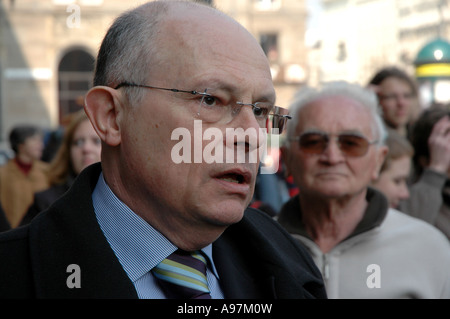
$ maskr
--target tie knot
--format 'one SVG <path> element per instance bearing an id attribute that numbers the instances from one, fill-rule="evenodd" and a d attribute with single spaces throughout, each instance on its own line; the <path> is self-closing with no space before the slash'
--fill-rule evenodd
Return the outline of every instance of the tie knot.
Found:
<path id="1" fill-rule="evenodd" d="M 169 298 L 183 299 L 202 298 L 210 298 L 206 275 L 206 267 L 207 261 L 200 251 L 188 252 L 179 249 L 170 255 L 154 268 L 152 270 L 160 285 L 163 290 Z"/>
<path id="2" fill-rule="evenodd" d="M 192 251 L 190 252 L 179 249 L 178 249 L 167 258 L 182 263 L 189 265 L 193 264 L 198 265 L 198 267 L 202 269 L 204 268 L 206 274 L 206 269 L 207 261 L 202 252 L 197 250 L 198 251 Z"/>

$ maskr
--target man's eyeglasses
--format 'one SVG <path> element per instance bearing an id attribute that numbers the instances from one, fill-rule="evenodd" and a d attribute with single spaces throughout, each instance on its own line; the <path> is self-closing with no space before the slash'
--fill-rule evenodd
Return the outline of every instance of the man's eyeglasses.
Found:
<path id="1" fill-rule="evenodd" d="M 394 94 L 396 93 L 388 94 L 380 94 L 378 95 L 380 100 L 387 101 L 385 100 L 391 101 L 395 100 L 398 101 L 402 99 L 405 100 L 410 100 L 414 98 L 414 95 L 411 91 L 410 93 L 406 93 Z"/>
<path id="2" fill-rule="evenodd" d="M 369 141 L 364 137 L 356 134 L 346 133 L 336 134 L 338 135 L 315 131 L 313 132 L 306 132 L 298 136 L 292 137 L 288 140 L 294 141 L 298 141 L 300 149 L 305 153 L 318 155 L 323 153 L 328 146 L 330 139 L 330 135 L 335 137 L 338 147 L 345 156 L 356 157 L 364 156 L 367 152 L 370 145 L 375 143 L 378 141 Z"/>
<path id="3" fill-rule="evenodd" d="M 213 89 L 205 89 L 203 92 L 194 90 L 182 90 L 170 88 L 166 88 L 123 82 L 114 88 L 117 89 L 124 87 L 134 87 L 164 90 L 179 93 L 186 93 L 199 96 L 199 107 L 196 114 L 203 120 L 210 123 L 217 123 L 226 124 L 230 123 L 233 119 L 240 111 L 243 106 L 247 106 L 251 107 L 254 115 L 261 128 L 266 128 L 268 133 L 277 134 L 281 134 L 284 130 L 286 126 L 287 120 L 292 118 L 288 114 L 288 110 L 274 105 L 268 102 L 245 103 L 241 102 L 228 102 L 230 99 L 219 94 L 215 94 Z"/>

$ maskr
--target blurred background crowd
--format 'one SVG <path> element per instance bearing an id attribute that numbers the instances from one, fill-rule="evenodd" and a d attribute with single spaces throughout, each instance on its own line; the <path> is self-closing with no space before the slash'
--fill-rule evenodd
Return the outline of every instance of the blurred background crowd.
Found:
<path id="1" fill-rule="evenodd" d="M 341 80 L 360 85 L 375 95 L 388 133 L 386 144 L 389 150 L 378 177 L 370 186 L 383 192 L 391 207 L 429 223 L 450 237 L 450 6 L 446 0 L 258 0 L 206 0 L 235 18 L 254 34 L 259 41 L 270 62 L 279 105 L 289 107 L 297 91 L 304 87 L 318 87 L 327 82 Z M 28 223 L 66 191 L 81 170 L 100 159 L 101 143 L 83 111 L 84 95 L 91 86 L 95 52 L 108 26 L 119 13 L 136 5 L 138 1 L 100 0 L 91 1 L 59 0 L 0 0 L 0 209 L 0 230 L 5 231 Z M 276 218 L 282 208 L 299 190 L 287 169 L 279 148 L 272 148 L 261 165 L 275 165 L 279 170 L 274 174 L 262 174 L 258 176 L 254 198 L 251 204 Z"/>
<path id="2" fill-rule="evenodd" d="M 393 160 L 407 156 L 411 161 L 411 169 L 396 182 L 398 191 L 390 190 L 388 195 L 393 205 L 408 210 L 413 210 L 404 200 L 411 197 L 409 188 L 429 167 L 434 172 L 445 174 L 448 169 L 441 162 L 445 162 L 445 153 L 432 134 L 433 123 L 448 113 L 450 98 L 450 19 L 450 9 L 446 0 L 375 0 L 371 1 L 341 0 L 230 0 L 207 1 L 234 17 L 253 33 L 265 51 L 270 62 L 279 104 L 288 107 L 296 91 L 305 86 L 315 87 L 330 81 L 343 80 L 367 87 L 377 94 L 387 126 L 408 141 L 388 140 L 388 144 L 401 155 L 392 153 L 383 170 L 388 172 Z M 82 109 L 84 95 L 91 86 L 94 57 L 98 44 L 106 29 L 117 14 L 132 7 L 138 3 L 110 0 L 83 1 L 65 0 L 34 1 L 30 0 L 1 0 L 0 5 L 0 155 L 0 164 L 6 166 L 12 158 L 24 175 L 44 170 L 44 165 L 51 162 L 62 142 L 64 133 L 73 134 L 70 119 Z M 271 175 L 260 175 L 252 205 L 264 208 L 275 216 L 283 204 L 298 191 L 291 177 L 286 175 L 279 149 L 270 149 L 262 165 L 277 165 L 278 173 Z M 12 227 L 19 225 L 31 201 L 31 194 L 56 184 L 54 177 L 35 177 L 27 200 L 16 200 L 20 212 L 12 213 L 9 202 L 14 198 L 14 190 L 6 191 L 5 181 L 1 186 L 1 201 Z M 410 143 L 406 152 L 401 154 L 399 143 Z M 39 160 L 39 169 L 26 166 L 33 160 Z M 27 159 L 18 148 L 33 151 Z M 24 185 L 18 183 L 17 190 L 24 196 Z M 72 176 L 78 170 L 70 166 Z M 377 185 L 385 185 L 382 178 Z M 31 144 L 31 139 L 36 146 L 21 146 Z M 64 183 L 62 177 L 57 182 Z"/>

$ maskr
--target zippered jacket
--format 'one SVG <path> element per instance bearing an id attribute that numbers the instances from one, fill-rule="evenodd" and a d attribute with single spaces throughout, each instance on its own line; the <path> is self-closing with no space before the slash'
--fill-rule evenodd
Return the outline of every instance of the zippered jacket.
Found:
<path id="1" fill-rule="evenodd" d="M 450 179 L 444 174 L 426 168 L 417 182 L 410 186 L 409 190 L 410 194 L 409 198 L 400 202 L 400 211 L 417 218 L 419 218 L 431 224 L 443 232 L 450 241 Z"/>
<path id="2" fill-rule="evenodd" d="M 303 223 L 299 196 L 292 197 L 283 207 L 277 218 L 278 222 L 283 226 L 301 243 L 308 249 L 318 267 L 321 271 L 325 282 L 328 298 L 383 298 L 387 299 L 402 298 L 450 298 L 450 243 L 441 231 L 425 222 L 388 207 L 387 199 L 379 191 L 369 188 L 366 197 L 368 205 L 363 218 L 350 236 L 343 240 L 327 253 L 323 253 L 306 231 Z"/>

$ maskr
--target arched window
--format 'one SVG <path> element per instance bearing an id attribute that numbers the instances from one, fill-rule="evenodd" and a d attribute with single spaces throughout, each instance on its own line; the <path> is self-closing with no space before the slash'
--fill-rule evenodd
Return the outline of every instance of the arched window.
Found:
<path id="1" fill-rule="evenodd" d="M 58 69 L 59 110 L 59 118 L 60 122 L 68 114 L 77 111 L 83 107 L 84 97 L 87 92 L 91 87 L 95 60 L 89 53 L 81 49 L 74 49 L 65 54 L 61 60 Z"/>

